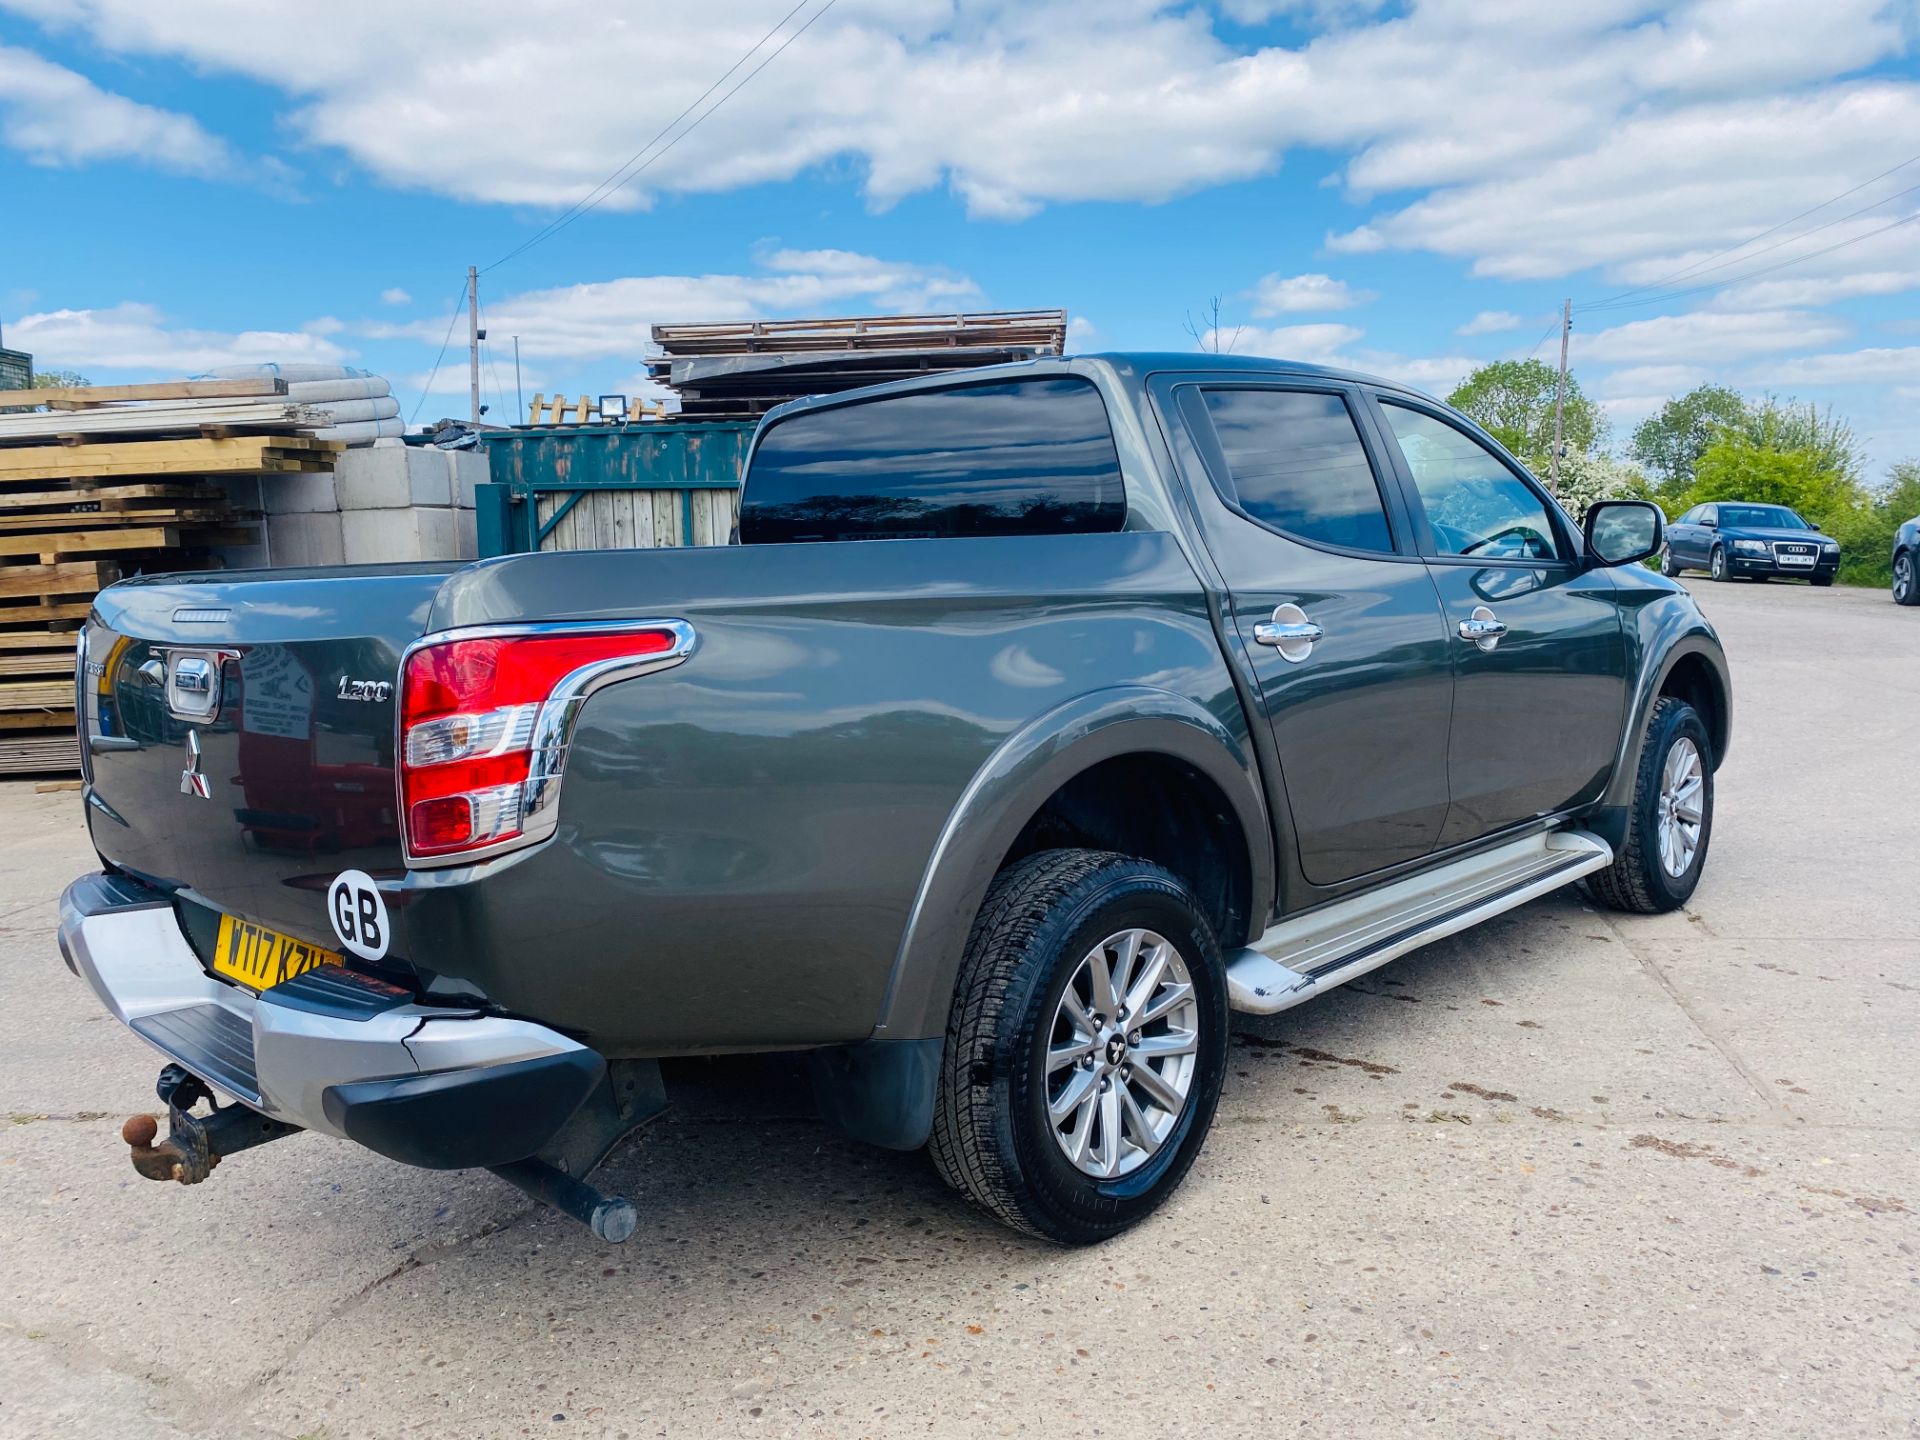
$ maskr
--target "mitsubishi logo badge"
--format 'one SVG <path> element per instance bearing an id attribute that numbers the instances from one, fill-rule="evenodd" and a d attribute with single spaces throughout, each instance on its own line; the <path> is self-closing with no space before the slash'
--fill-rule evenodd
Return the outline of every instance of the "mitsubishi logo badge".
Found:
<path id="1" fill-rule="evenodd" d="M 211 799 L 209 780 L 200 770 L 201 748 L 196 731 L 189 729 L 184 740 L 188 764 L 181 774 L 180 787 L 181 793 L 193 795 L 203 799 Z"/>

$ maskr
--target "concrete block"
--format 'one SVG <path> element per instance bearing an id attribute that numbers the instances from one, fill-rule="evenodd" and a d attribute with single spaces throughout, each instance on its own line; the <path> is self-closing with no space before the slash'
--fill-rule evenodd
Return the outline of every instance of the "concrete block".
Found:
<path id="1" fill-rule="evenodd" d="M 299 513 L 267 516 L 265 524 L 268 548 L 273 566 L 339 565 L 346 561 L 342 516 L 334 513 Z"/>
<path id="2" fill-rule="evenodd" d="M 443 507 L 418 507 L 402 510 L 347 510 L 341 515 L 346 563 L 356 564 L 388 563 L 424 560 L 448 560 L 461 558 L 454 510 Z"/>
<path id="3" fill-rule="evenodd" d="M 447 506 L 450 502 L 451 482 L 444 454 L 429 447 L 378 444 L 351 449 L 340 455 L 335 473 L 339 507 L 344 511 L 406 508 L 412 506 Z"/>
<path id="4" fill-rule="evenodd" d="M 475 505 L 475 485 L 489 482 L 490 468 L 485 450 L 448 450 L 442 452 L 449 464 L 452 486 L 451 503 L 455 506 L 470 509 Z"/>
<path id="5" fill-rule="evenodd" d="M 258 477 L 264 507 L 269 514 L 326 513 L 340 509 L 336 476 L 330 473 L 272 475 Z"/>
<path id="6" fill-rule="evenodd" d="M 456 538 L 456 557 L 462 559 L 477 559 L 477 535 L 476 512 L 472 507 L 453 509 Z"/>

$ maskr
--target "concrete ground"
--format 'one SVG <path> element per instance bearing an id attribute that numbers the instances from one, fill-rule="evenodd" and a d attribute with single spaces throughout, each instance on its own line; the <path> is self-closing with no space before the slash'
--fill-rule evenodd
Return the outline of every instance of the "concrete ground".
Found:
<path id="1" fill-rule="evenodd" d="M 1737 721 L 1706 878 L 1688 911 L 1651 920 L 1604 915 L 1563 893 L 1413 956 L 1304 1008 L 1265 1022 L 1240 1021 L 1219 1123 L 1183 1191 L 1147 1225 L 1100 1249 L 1069 1253 L 1019 1239 L 968 1210 L 917 1157 L 843 1144 L 793 1105 L 779 1066 L 707 1066 L 684 1107 L 613 1158 L 608 1183 L 642 1206 L 640 1234 L 609 1249 L 485 1175 L 419 1173 L 315 1136 L 237 1157 L 196 1190 L 137 1180 L 115 1132 L 124 1114 L 149 1107 L 157 1057 L 107 1018 L 59 962 L 52 940 L 55 895 L 90 859 L 73 796 L 0 791 L 0 1307 L 0 1435 L 186 1437 L 1159 1434 L 1913 1436 L 1920 1421 L 1920 621 L 1876 592 L 1698 584 L 1734 660 Z"/>

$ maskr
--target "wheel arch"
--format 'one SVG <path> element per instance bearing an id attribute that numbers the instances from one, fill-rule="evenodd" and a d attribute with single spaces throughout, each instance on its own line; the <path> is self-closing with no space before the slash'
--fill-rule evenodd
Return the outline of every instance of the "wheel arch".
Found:
<path id="1" fill-rule="evenodd" d="M 1713 749 L 1712 762 L 1716 771 L 1723 762 L 1732 738 L 1732 691 L 1724 651 L 1710 627 L 1689 604 L 1683 612 L 1676 607 L 1650 607 L 1642 613 L 1639 677 L 1631 696 L 1613 774 L 1600 805 L 1605 808 L 1630 806 L 1649 714 L 1660 698 L 1671 695 L 1685 700 L 1702 713 Z"/>
<path id="2" fill-rule="evenodd" d="M 1129 686 L 1089 693 L 1038 717 L 1004 740 L 971 781 L 947 819 L 925 868 L 905 927 L 875 1034 L 876 1039 L 933 1037 L 943 1033 L 969 929 L 993 878 L 1005 864 L 1046 846 L 1056 832 L 1068 843 L 1104 842 L 1098 821 L 1111 804 L 1099 793 L 1110 784 L 1149 782 L 1169 787 L 1186 839 L 1196 841 L 1194 855 L 1181 855 L 1171 846 L 1146 856 L 1184 876 L 1224 854 L 1238 874 L 1214 888 L 1212 907 L 1229 922 L 1222 945 L 1241 945 L 1271 906 L 1275 881 L 1272 837 L 1255 760 L 1236 705 L 1234 730 L 1193 699 L 1156 688 Z M 1203 814 L 1214 821 L 1192 828 Z M 1206 898 L 1205 880 L 1195 888 Z"/>

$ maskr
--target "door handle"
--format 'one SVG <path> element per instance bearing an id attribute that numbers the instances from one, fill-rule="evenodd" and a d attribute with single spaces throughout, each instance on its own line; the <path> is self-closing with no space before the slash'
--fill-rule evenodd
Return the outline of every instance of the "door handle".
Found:
<path id="1" fill-rule="evenodd" d="M 1285 602 L 1275 609 L 1270 621 L 1256 624 L 1252 631 L 1256 643 L 1275 648 L 1283 659 L 1292 663 L 1299 663 L 1307 658 L 1315 644 L 1325 637 L 1322 627 L 1308 619 L 1299 606 Z"/>
<path id="2" fill-rule="evenodd" d="M 1475 608 L 1470 617 L 1459 622 L 1458 633 L 1461 638 L 1473 644 L 1482 651 L 1491 652 L 1507 632 L 1509 626 L 1497 619 L 1491 609 L 1483 605 Z"/>

